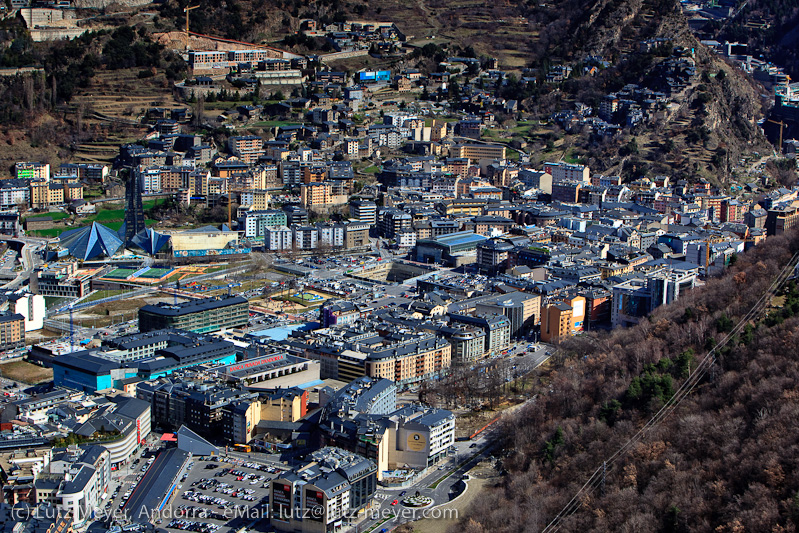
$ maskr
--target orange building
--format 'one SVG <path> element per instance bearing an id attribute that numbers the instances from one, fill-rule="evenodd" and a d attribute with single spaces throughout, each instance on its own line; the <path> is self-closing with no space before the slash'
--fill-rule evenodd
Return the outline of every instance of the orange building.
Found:
<path id="1" fill-rule="evenodd" d="M 574 296 L 572 297 L 568 297 L 563 300 L 565 304 L 571 307 L 572 313 L 572 320 L 571 331 L 582 331 L 584 328 L 584 322 L 586 318 L 586 299 L 582 296 Z"/>
<path id="2" fill-rule="evenodd" d="M 20 314 L 4 314 L 0 316 L 0 350 L 7 350 L 25 347 L 25 330 L 24 325 L 25 317 Z"/>
<path id="3" fill-rule="evenodd" d="M 316 167 L 306 166 L 302 168 L 302 179 L 304 184 L 317 183 L 323 182 L 327 180 L 327 167 Z"/>
<path id="4" fill-rule="evenodd" d="M 570 336 L 573 325 L 573 316 L 572 309 L 568 304 L 561 302 L 556 302 L 546 307 L 542 310 L 541 331 L 541 340 L 544 342 L 551 342 L 556 340 L 562 336 Z"/>

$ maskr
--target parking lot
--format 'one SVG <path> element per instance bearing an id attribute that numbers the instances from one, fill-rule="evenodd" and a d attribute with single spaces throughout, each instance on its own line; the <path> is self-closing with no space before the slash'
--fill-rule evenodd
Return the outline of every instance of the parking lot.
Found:
<path id="1" fill-rule="evenodd" d="M 195 457 L 192 469 L 185 475 L 168 505 L 169 510 L 156 524 L 170 531 L 179 532 L 191 531 L 198 533 L 226 533 L 251 524 L 266 514 L 270 481 L 283 472 L 275 467 L 233 458 L 209 458 Z"/>

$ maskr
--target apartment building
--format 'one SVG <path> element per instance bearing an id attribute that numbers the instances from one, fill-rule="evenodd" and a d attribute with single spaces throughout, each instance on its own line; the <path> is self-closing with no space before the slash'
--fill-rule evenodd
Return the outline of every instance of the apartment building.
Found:
<path id="1" fill-rule="evenodd" d="M 228 139 L 228 148 L 229 152 L 239 158 L 240 160 L 249 165 L 255 164 L 261 155 L 265 154 L 263 140 L 261 137 L 251 135 L 249 136 L 233 136 Z"/>
<path id="2" fill-rule="evenodd" d="M 502 160 L 506 159 L 506 146 L 497 144 L 463 144 L 459 145 L 455 145 L 450 148 L 450 157 L 457 158 L 465 158 L 474 161 L 479 161 L 484 159 L 493 160 Z"/>
<path id="3" fill-rule="evenodd" d="M 354 516 L 371 502 L 376 489 L 378 472 L 374 462 L 361 456 L 333 447 L 326 447 L 312 453 L 309 458 L 311 462 L 286 473 L 272 480 L 269 491 L 270 523 L 276 530 L 294 533 L 330 533 L 343 530 L 344 521 L 350 516 Z"/>
<path id="4" fill-rule="evenodd" d="M 2 179 L 0 182 L 0 210 L 6 210 L 15 209 L 20 205 L 30 205 L 30 189 L 28 181 L 19 179 Z"/>
<path id="5" fill-rule="evenodd" d="M 266 236 L 268 228 L 273 228 L 286 226 L 287 222 L 286 212 L 279 210 L 252 210 L 243 212 L 238 220 L 239 226 L 239 231 L 243 231 L 244 237 L 253 240 L 264 240 Z"/>
<path id="6" fill-rule="evenodd" d="M 563 302 L 556 302 L 547 306 L 542 309 L 541 329 L 541 340 L 544 342 L 554 342 L 560 338 L 572 335 L 573 317 L 572 319 L 573 312 L 572 307 Z"/>
<path id="7" fill-rule="evenodd" d="M 291 250 L 293 243 L 293 234 L 291 229 L 285 226 L 278 226 L 274 227 L 266 227 L 264 234 L 264 244 L 267 249 L 271 251 L 276 251 Z"/>
<path id="8" fill-rule="evenodd" d="M 50 182 L 50 165 L 45 163 L 37 162 L 16 162 L 14 170 L 14 176 L 18 179 L 22 179 L 30 181 L 39 180 L 46 182 Z"/>
<path id="9" fill-rule="evenodd" d="M 508 349 L 510 345 L 511 333 L 511 322 L 506 316 L 498 314 L 494 314 L 483 316 L 473 316 L 464 314 L 452 313 L 449 316 L 451 322 L 456 324 L 460 323 L 480 328 L 484 331 L 486 336 L 485 343 L 485 355 L 490 356 L 497 355 Z"/>
<path id="10" fill-rule="evenodd" d="M 545 172 L 552 176 L 552 182 L 556 183 L 564 181 L 575 181 L 581 184 L 587 185 L 591 185 L 590 168 L 584 165 L 575 164 L 571 164 L 563 162 L 545 162 L 543 166 Z"/>
<path id="11" fill-rule="evenodd" d="M 30 199 L 32 208 L 48 208 L 46 207 L 61 205 L 65 203 L 64 185 L 53 183 L 49 181 L 39 180 L 41 181 L 31 181 L 29 186 L 30 188 Z"/>
<path id="12" fill-rule="evenodd" d="M 349 210 L 351 220 L 357 221 L 363 223 L 373 226 L 377 223 L 377 207 L 375 202 L 366 200 L 355 200 L 351 202 L 350 201 Z"/>
<path id="13" fill-rule="evenodd" d="M 25 317 L 17 313 L 5 313 L 0 315 L 0 351 L 11 350 L 21 348 L 25 346 Z"/>
<path id="14" fill-rule="evenodd" d="M 306 209 L 325 209 L 333 206 L 347 204 L 349 189 L 347 186 L 337 182 L 327 181 L 300 185 L 300 195 L 302 207 Z"/>
<path id="15" fill-rule="evenodd" d="M 288 389 L 281 389 L 269 394 L 261 400 L 261 409 L 260 420 L 295 422 L 307 414 L 307 407 L 308 395 L 307 391 L 297 388 L 290 388 Z"/>
<path id="16" fill-rule="evenodd" d="M 385 345 L 373 348 L 361 347 L 362 351 L 346 350 L 338 356 L 338 378 L 348 381 L 364 375 L 375 378 L 389 379 L 399 384 L 411 383 L 430 378 L 449 368 L 451 364 L 451 344 L 431 333 L 419 332 L 415 335 L 405 334 L 389 337 Z"/>

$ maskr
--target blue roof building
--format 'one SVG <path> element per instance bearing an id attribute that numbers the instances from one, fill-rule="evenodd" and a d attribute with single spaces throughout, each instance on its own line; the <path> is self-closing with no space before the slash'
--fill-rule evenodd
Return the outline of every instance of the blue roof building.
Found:
<path id="1" fill-rule="evenodd" d="M 416 244 L 416 261 L 426 263 L 444 263 L 456 266 L 466 263 L 475 263 L 477 245 L 485 241 L 487 237 L 468 231 L 461 231 L 429 239 L 418 240 Z"/>
<path id="2" fill-rule="evenodd" d="M 170 241 L 170 236 L 158 233 L 153 228 L 146 228 L 131 238 L 131 243 L 140 248 L 150 255 L 154 255 L 164 247 Z"/>
<path id="3" fill-rule="evenodd" d="M 116 232 L 105 226 L 94 221 L 90 226 L 79 228 L 62 233 L 59 239 L 61 245 L 68 250 L 70 255 L 78 259 L 87 260 L 104 255 L 111 258 L 123 245 L 122 241 L 118 236 Z"/>

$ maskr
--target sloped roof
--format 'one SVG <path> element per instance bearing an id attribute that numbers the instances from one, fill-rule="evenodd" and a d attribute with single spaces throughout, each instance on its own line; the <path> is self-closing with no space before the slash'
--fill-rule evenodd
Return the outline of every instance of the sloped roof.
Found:
<path id="1" fill-rule="evenodd" d="M 168 235 L 161 234 L 150 228 L 145 228 L 131 238 L 131 243 L 140 248 L 150 255 L 155 255 L 160 250 L 169 242 L 170 238 Z"/>
<path id="2" fill-rule="evenodd" d="M 90 226 L 79 228 L 62 233 L 59 239 L 62 246 L 69 250 L 69 254 L 78 259 L 87 260 L 103 255 L 111 257 L 122 247 L 123 243 L 116 232 L 105 226 L 94 221 Z"/>
<path id="3" fill-rule="evenodd" d="M 219 449 L 184 425 L 182 425 L 176 433 L 178 444 L 178 449 L 196 455 L 204 456 L 211 455 L 219 455 Z"/>

